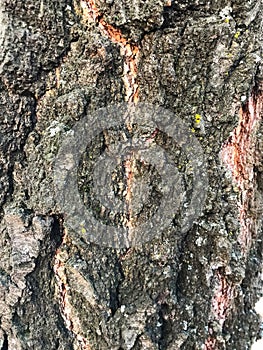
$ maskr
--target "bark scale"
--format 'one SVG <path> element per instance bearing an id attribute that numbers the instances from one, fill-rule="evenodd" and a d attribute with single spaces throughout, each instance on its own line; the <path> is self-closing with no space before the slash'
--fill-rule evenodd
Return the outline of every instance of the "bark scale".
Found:
<path id="1" fill-rule="evenodd" d="M 262 159 L 263 144 L 262 112 L 261 27 L 262 1 L 160 1 L 99 1 L 41 0 L 24 2 L 5 0 L 0 5 L 1 78 L 0 87 L 1 111 L 0 128 L 0 176 L 1 182 L 0 205 L 0 346 L 1 350 L 56 349 L 164 349 L 171 350 L 184 349 L 248 349 L 259 334 L 260 319 L 253 309 L 261 291 L 262 247 L 263 166 Z M 181 234 L 173 224 L 158 238 L 141 246 L 125 249 L 114 249 L 87 243 L 65 224 L 65 215 L 54 200 L 52 166 L 63 136 L 79 120 L 96 109 L 124 101 L 129 103 L 146 102 L 167 108 L 183 120 L 202 145 L 208 164 L 209 183 L 204 211 L 187 233 Z M 100 139 L 94 150 L 101 148 Z"/>

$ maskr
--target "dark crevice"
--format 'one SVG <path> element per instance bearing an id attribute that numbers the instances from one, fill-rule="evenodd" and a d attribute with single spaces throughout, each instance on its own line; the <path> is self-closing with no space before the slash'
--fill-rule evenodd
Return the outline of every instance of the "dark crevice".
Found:
<path id="1" fill-rule="evenodd" d="M 7 199 L 7 197 L 12 197 L 14 190 L 13 172 L 14 166 L 12 163 L 8 168 L 7 174 L 8 178 L 8 194 L 5 196 L 4 201 L 5 203 Z"/>
<path id="2" fill-rule="evenodd" d="M 55 250 L 62 244 L 64 232 L 64 225 L 63 227 L 64 218 L 62 214 L 57 214 L 55 215 L 51 215 L 54 221 L 53 222 L 52 229 L 50 233 L 50 237 L 51 243 L 52 241 L 55 246 L 55 249 L 53 249 L 53 254 L 55 254 Z"/>
<path id="3" fill-rule="evenodd" d="M 169 339 L 168 335 L 171 334 L 172 330 L 172 326 L 171 321 L 170 321 L 168 316 L 169 314 L 169 305 L 165 303 L 161 305 L 159 312 L 159 320 L 162 324 L 161 329 L 161 334 L 160 338 L 158 342 L 159 349 L 167 349 Z"/>
<path id="4" fill-rule="evenodd" d="M 6 333 L 4 335 L 4 340 L 3 345 L 1 349 L 2 350 L 8 350 L 8 337 Z"/>
<path id="5" fill-rule="evenodd" d="M 29 97 L 33 99 L 35 102 L 36 104 L 36 97 L 34 93 L 28 89 L 25 89 L 20 95 L 25 97 Z"/>
<path id="6" fill-rule="evenodd" d="M 125 278 L 122 267 L 121 263 L 119 262 L 116 266 L 116 267 L 118 270 L 117 272 L 116 270 L 116 275 L 120 274 L 120 276 L 118 280 L 117 285 L 115 288 L 110 291 L 110 307 L 112 314 L 111 316 L 113 317 L 118 309 L 121 305 L 120 294 L 121 294 L 120 289 L 121 284 L 124 280 Z"/>
<path id="7" fill-rule="evenodd" d="M 31 323 L 37 328 L 40 335 L 36 345 L 36 349 L 57 349 L 61 347 L 62 342 L 66 349 L 73 350 L 71 337 L 72 335 L 65 326 L 64 321 L 60 313 L 58 304 L 56 299 L 52 299 L 55 292 L 55 287 L 53 282 L 54 274 L 53 266 L 54 260 L 53 258 L 57 248 L 61 245 L 62 241 L 63 215 L 50 215 L 53 219 L 51 230 L 48 231 L 41 244 L 40 251 L 35 261 L 35 269 L 26 276 L 27 289 L 31 293 L 19 304 L 18 311 L 13 317 L 13 321 L 18 331 L 18 335 L 23 338 L 23 335 L 27 332 L 24 318 L 27 313 L 33 315 Z M 50 330 L 45 328 L 47 323 L 41 318 L 35 317 L 33 310 L 35 310 L 36 314 L 43 315 L 51 323 Z M 43 221 L 49 217 L 43 215 Z M 57 329 L 52 334 L 52 329 Z"/>

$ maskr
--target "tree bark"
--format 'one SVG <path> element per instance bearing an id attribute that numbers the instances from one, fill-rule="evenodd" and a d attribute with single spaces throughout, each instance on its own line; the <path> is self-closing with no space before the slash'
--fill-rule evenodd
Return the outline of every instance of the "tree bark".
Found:
<path id="1" fill-rule="evenodd" d="M 260 334 L 260 319 L 253 307 L 261 294 L 263 179 L 262 72 L 261 68 L 262 2 L 257 0 L 173 1 L 80 0 L 34 1 L 2 0 L 0 7 L 0 67 L 1 71 L 0 168 L 0 346 L 1 350 L 80 349 L 158 349 L 177 350 L 248 349 Z M 202 212 L 185 232 L 178 228 L 177 216 L 184 211 L 175 212 L 172 223 L 151 240 L 129 247 L 108 247 L 84 238 L 67 224 L 67 215 L 56 200 L 56 189 L 54 183 L 54 163 L 64 138 L 77 123 L 101 108 L 124 103 L 135 106 L 142 102 L 173 112 L 175 126 L 179 118 L 201 146 L 207 165 L 207 193 Z M 110 135 L 105 132 L 94 137 L 90 155 L 100 154 Z M 165 143 L 164 150 L 174 153 L 163 133 L 161 141 L 156 131 L 153 142 Z M 125 178 L 127 188 L 133 181 L 131 168 Z M 81 167 L 84 172 L 91 171 L 89 165 Z"/>

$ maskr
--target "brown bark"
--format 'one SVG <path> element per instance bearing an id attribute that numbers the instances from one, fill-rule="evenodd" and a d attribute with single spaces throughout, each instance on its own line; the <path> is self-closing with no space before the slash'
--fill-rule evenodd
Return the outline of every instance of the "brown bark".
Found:
<path id="1" fill-rule="evenodd" d="M 261 294 L 263 177 L 261 38 L 262 2 L 257 0 L 245 1 L 155 1 L 45 0 L 23 2 L 6 0 L 0 4 L 0 68 L 1 72 L 0 93 L 1 104 L 0 135 L 0 350 L 61 349 L 164 349 L 171 350 L 184 349 L 248 349 L 259 335 L 260 320 L 253 307 Z M 136 105 L 141 102 L 162 107 L 174 113 L 174 126 L 181 120 L 200 144 L 207 162 L 207 195 L 202 212 L 186 233 L 177 226 L 185 212 L 183 208 L 176 212 L 170 226 L 148 242 L 125 248 L 113 248 L 90 242 L 87 231 L 83 237 L 67 224 L 67 215 L 56 201 L 54 181 L 54 162 L 65 136 L 78 122 L 102 108 L 124 102 Z M 89 173 L 97 154 L 110 143 L 111 133 L 107 130 L 99 135 L 95 135 L 88 154 L 83 161 L 82 171 Z M 151 167 L 136 166 L 126 160 L 124 177 L 127 188 L 123 198 L 129 210 L 136 173 Z M 168 152 L 176 154 L 176 149 L 169 137 L 155 128 L 148 138 Z M 191 195 L 190 182 L 186 187 L 186 197 Z M 133 133 L 133 126 L 127 125 L 126 133 Z M 158 205 L 158 190 L 152 204 Z M 131 227 L 133 223 L 128 214 L 128 223 Z M 151 181 L 156 175 L 153 170 Z"/>

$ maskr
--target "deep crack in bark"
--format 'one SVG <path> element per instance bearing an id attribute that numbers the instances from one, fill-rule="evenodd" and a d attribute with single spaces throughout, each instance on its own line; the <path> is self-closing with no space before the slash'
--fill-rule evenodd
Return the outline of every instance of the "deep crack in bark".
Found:
<path id="1" fill-rule="evenodd" d="M 70 288 L 67 279 L 65 261 L 67 259 L 66 254 L 61 247 L 67 243 L 67 232 L 64 228 L 64 233 L 62 242 L 60 246 L 57 250 L 55 256 L 54 267 L 54 271 L 57 283 L 57 293 L 59 296 L 59 301 L 61 314 L 64 320 L 66 327 L 69 331 L 73 333 L 80 347 L 80 350 L 91 350 L 88 340 L 80 334 L 80 321 L 77 316 L 72 313 L 73 306 L 71 305 L 69 292 Z"/>
<path id="2" fill-rule="evenodd" d="M 123 76 L 123 80 L 126 92 L 125 97 L 125 102 L 137 104 L 138 100 L 139 90 L 137 82 L 137 64 L 139 51 L 139 47 L 125 39 L 120 30 L 107 23 L 96 6 L 93 0 L 81 1 L 81 4 L 84 11 L 87 10 L 89 15 L 98 25 L 102 33 L 108 37 L 112 42 L 118 44 L 120 47 L 120 54 L 124 57 Z M 63 254 L 61 248 L 58 248 L 55 255 L 54 271 L 56 277 L 58 289 L 58 293 L 60 297 L 60 304 L 61 312 L 67 328 L 72 331 L 79 343 L 81 350 L 89 350 L 90 348 L 87 339 L 79 334 L 78 320 L 72 314 L 72 306 L 69 299 L 67 279 Z M 129 160 L 125 163 L 127 180 L 127 188 L 126 199 L 128 210 L 128 222 L 126 223 L 129 231 L 132 229 L 132 225 L 130 212 L 132 191 L 132 164 L 129 165 Z M 59 88 L 59 70 L 56 68 L 57 88 Z M 65 232 L 61 246 L 67 242 L 67 233 Z"/>
<path id="3" fill-rule="evenodd" d="M 111 25 L 106 22 L 99 10 L 96 6 L 94 0 L 87 0 L 82 2 L 82 6 L 85 10 L 85 5 L 87 6 L 87 10 L 90 16 L 98 25 L 102 33 L 108 37 L 112 42 L 118 44 L 120 47 L 120 54 L 124 57 L 123 78 L 124 85 L 126 90 L 126 94 L 125 98 L 126 102 L 130 102 L 137 103 L 139 98 L 139 89 L 137 81 L 137 65 L 139 53 L 139 47 L 135 44 L 128 41 L 123 35 L 120 30 L 115 28 Z"/>

